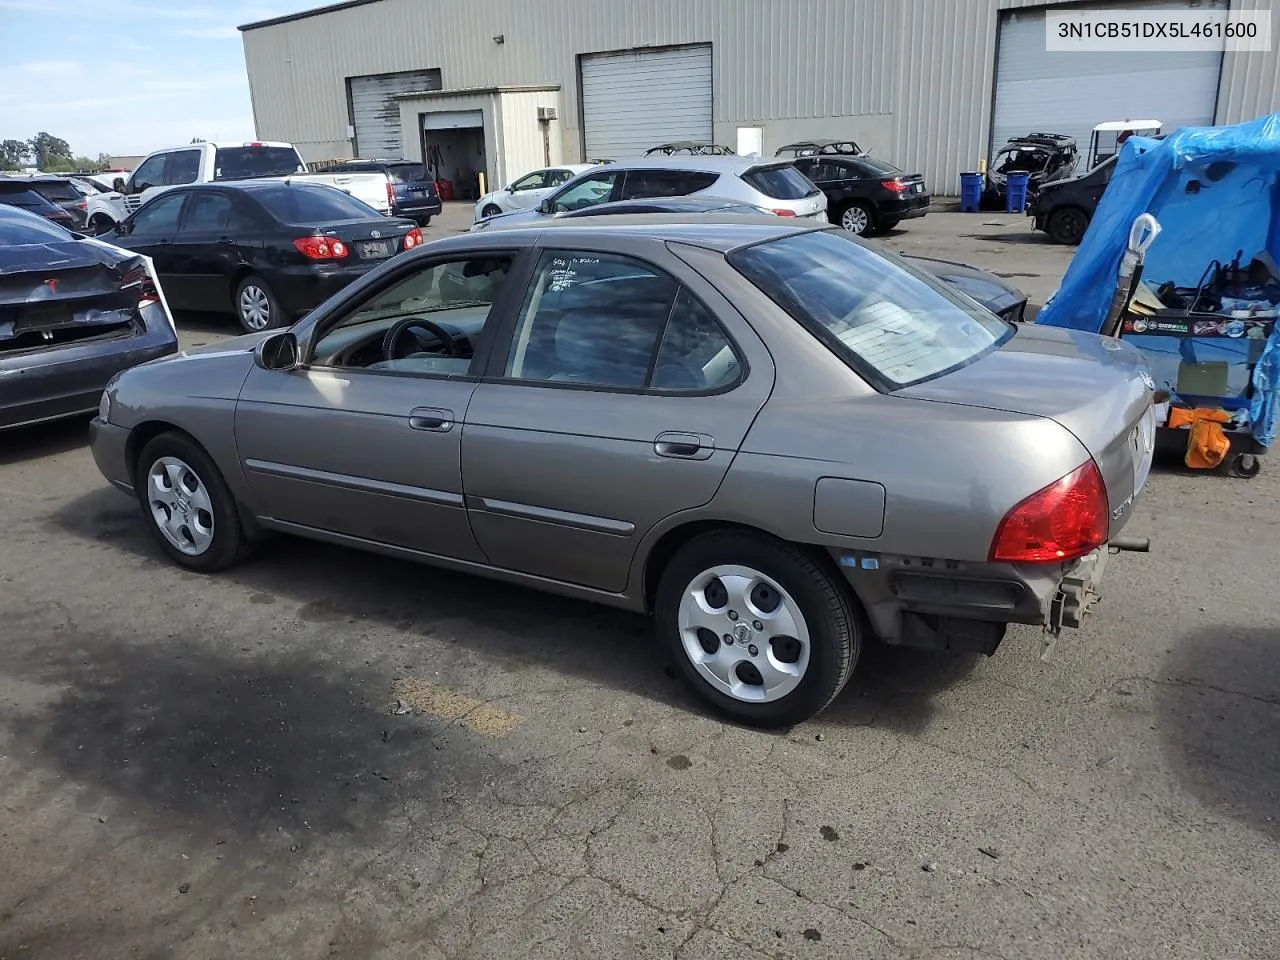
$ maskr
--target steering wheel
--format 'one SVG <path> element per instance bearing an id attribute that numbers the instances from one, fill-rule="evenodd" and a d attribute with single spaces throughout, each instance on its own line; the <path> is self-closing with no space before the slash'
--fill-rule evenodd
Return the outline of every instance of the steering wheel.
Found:
<path id="1" fill-rule="evenodd" d="M 382 343 L 382 352 L 386 360 L 398 359 L 394 352 L 397 344 L 404 332 L 415 326 L 422 328 L 437 338 L 444 348 L 446 357 L 463 358 L 462 351 L 456 339 L 446 330 L 435 322 L 419 317 L 408 317 L 398 321 L 387 331 Z"/>

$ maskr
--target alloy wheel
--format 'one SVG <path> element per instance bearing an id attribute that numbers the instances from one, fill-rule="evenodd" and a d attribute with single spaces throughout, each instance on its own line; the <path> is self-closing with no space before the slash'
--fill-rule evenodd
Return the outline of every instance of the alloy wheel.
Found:
<path id="1" fill-rule="evenodd" d="M 790 694 L 802 682 L 810 662 L 810 640 L 808 628 L 798 603 L 776 583 L 751 567 L 735 565 L 717 565 L 698 574 L 686 587 L 680 601 L 677 620 L 681 643 L 695 670 L 718 691 L 740 701 L 758 703 L 774 702 Z"/>
<path id="2" fill-rule="evenodd" d="M 189 556 L 198 556 L 207 551 L 212 544 L 214 535 L 214 523 L 212 502 L 205 484 L 190 466 L 178 457 L 166 456 L 156 460 L 149 469 L 146 482 L 147 502 L 154 522 L 166 540 L 181 552 Z"/>

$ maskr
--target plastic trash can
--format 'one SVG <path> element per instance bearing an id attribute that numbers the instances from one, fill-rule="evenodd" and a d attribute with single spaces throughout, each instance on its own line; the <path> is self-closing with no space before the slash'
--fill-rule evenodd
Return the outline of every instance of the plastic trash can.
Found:
<path id="1" fill-rule="evenodd" d="M 978 212 L 983 188 L 983 174 L 975 172 L 961 172 L 960 177 L 960 212 Z"/>
<path id="2" fill-rule="evenodd" d="M 1017 212 L 1024 212 L 1027 204 L 1029 173 L 1024 172 L 1016 173 L 1007 174 L 1006 183 L 1006 212 L 1012 213 Z"/>

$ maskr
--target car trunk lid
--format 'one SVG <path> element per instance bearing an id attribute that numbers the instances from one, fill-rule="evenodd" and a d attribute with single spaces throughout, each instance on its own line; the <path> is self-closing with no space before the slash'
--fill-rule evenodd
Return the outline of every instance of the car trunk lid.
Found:
<path id="1" fill-rule="evenodd" d="M 103 335 L 128 333 L 137 329 L 137 310 L 144 288 L 144 262 L 141 257 L 118 258 L 78 240 L 58 243 L 32 244 L 4 248 L 0 255 L 0 353 L 67 345 Z"/>
<path id="2" fill-rule="evenodd" d="M 380 217 L 376 219 L 361 220 L 329 221 L 322 224 L 306 224 L 296 225 L 301 232 L 338 238 L 349 248 L 349 259 L 360 261 L 376 261 L 385 260 L 401 252 L 404 248 L 404 236 L 417 227 L 412 221 Z"/>
<path id="3" fill-rule="evenodd" d="M 1110 532 L 1114 537 L 1125 524 L 1150 470 L 1154 441 L 1153 382 L 1141 353 L 1118 340 L 1075 331 L 1023 325 L 1000 348 L 955 371 L 896 392 L 912 398 L 1013 412 L 1052 419 L 1076 436 L 1096 462 L 1106 484 L 1110 513 Z"/>

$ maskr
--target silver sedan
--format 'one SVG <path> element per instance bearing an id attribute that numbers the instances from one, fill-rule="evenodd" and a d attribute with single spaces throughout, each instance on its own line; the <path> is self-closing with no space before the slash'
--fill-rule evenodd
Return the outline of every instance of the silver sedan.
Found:
<path id="1" fill-rule="evenodd" d="M 845 685 L 867 641 L 994 653 L 1008 623 L 1078 626 L 1094 595 L 1109 547 L 1129 517 L 1151 464 L 1152 384 L 1139 353 L 1115 339 L 1004 322 L 920 269 L 834 230 L 771 218 L 667 216 L 585 220 L 446 238 L 394 259 L 327 301 L 291 329 L 246 337 L 129 370 L 109 386 L 93 430 L 94 457 L 109 482 L 136 497 L 159 546 L 177 565 L 209 572 L 237 563 L 265 533 L 283 531 L 654 614 L 659 636 L 692 687 L 724 714 L 759 726 L 796 723 L 825 708 Z"/>

